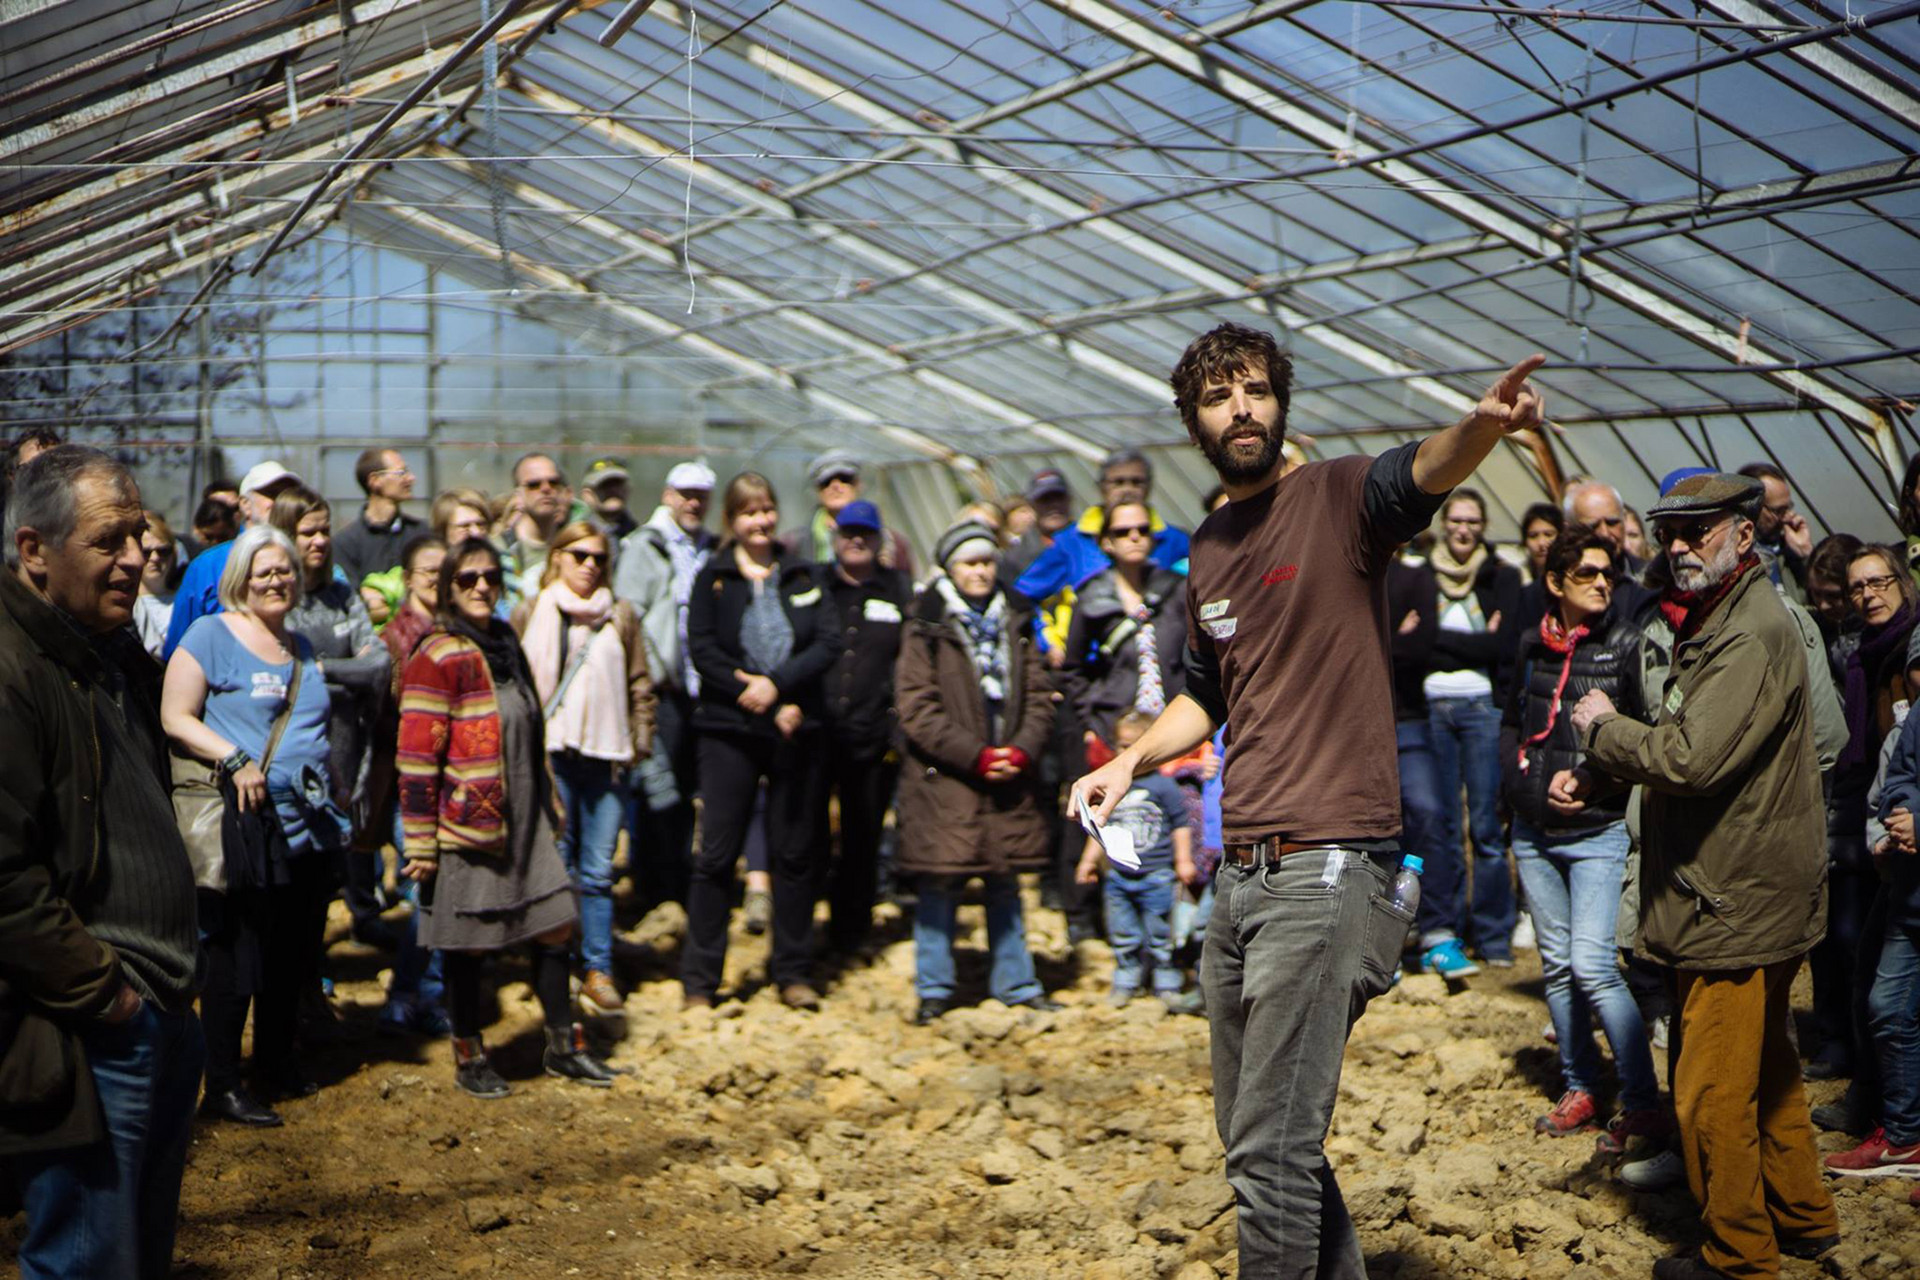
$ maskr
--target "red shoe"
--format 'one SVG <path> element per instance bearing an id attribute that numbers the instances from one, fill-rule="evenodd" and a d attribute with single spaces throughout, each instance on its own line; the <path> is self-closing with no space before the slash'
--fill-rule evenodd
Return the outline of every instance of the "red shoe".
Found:
<path id="1" fill-rule="evenodd" d="M 1593 1095 L 1583 1090 L 1571 1089 L 1566 1091 L 1548 1114 L 1537 1119 L 1534 1126 L 1535 1132 L 1556 1136 L 1564 1136 L 1594 1128 L 1597 1111 Z"/>
<path id="2" fill-rule="evenodd" d="M 1827 1155 L 1824 1162 L 1825 1171 L 1842 1176 L 1863 1177 L 1896 1176 L 1920 1177 L 1920 1141 L 1897 1148 L 1887 1143 L 1884 1128 L 1878 1128 L 1854 1150 Z"/>
<path id="3" fill-rule="evenodd" d="M 1672 1134 L 1676 1126 L 1669 1114 L 1661 1107 L 1625 1110 L 1608 1123 L 1605 1130 L 1596 1141 L 1596 1149 L 1603 1154 L 1620 1154 L 1626 1151 L 1631 1138 L 1642 1137 L 1664 1143 Z"/>

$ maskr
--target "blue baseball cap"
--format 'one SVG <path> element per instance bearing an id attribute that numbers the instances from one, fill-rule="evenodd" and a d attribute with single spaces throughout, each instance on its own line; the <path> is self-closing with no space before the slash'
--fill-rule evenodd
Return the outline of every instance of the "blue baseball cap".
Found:
<path id="1" fill-rule="evenodd" d="M 1659 493 L 1663 498 L 1681 481 L 1697 476 L 1717 474 L 1713 467 L 1692 466 L 1679 468 L 1669 472 L 1659 481 Z"/>
<path id="2" fill-rule="evenodd" d="M 879 532 L 883 527 L 879 512 L 874 503 L 864 500 L 856 500 L 845 505 L 838 514 L 835 527 L 841 531 L 865 530 Z"/>

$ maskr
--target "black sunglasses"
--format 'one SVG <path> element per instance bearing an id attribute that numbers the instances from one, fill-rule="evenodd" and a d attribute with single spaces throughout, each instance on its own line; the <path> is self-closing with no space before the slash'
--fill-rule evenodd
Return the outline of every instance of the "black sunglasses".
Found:
<path id="1" fill-rule="evenodd" d="M 457 587 L 463 590 L 472 590 L 484 581 L 490 587 L 499 588 L 504 580 L 503 572 L 498 567 L 485 570 L 476 570 L 470 569 L 458 571 L 454 576 L 454 581 Z"/>
<path id="2" fill-rule="evenodd" d="M 586 563 L 603 564 L 608 561 L 609 555 L 605 552 L 586 551 L 567 548 L 565 552 L 579 562 Z"/>

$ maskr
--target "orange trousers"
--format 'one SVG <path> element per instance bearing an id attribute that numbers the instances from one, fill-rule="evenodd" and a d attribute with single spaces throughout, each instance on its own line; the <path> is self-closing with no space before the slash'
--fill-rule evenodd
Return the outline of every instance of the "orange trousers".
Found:
<path id="1" fill-rule="evenodd" d="M 1682 1041 L 1673 1081 L 1673 1094 L 1689 1186 L 1701 1206 L 1706 1235 L 1702 1261 L 1733 1277 L 1778 1277 L 1782 1242 L 1838 1234 L 1838 1216 L 1821 1171 L 1797 1054 L 1789 1037 L 1789 993 L 1799 958 L 1762 967 L 1727 971 L 1677 971 Z"/>

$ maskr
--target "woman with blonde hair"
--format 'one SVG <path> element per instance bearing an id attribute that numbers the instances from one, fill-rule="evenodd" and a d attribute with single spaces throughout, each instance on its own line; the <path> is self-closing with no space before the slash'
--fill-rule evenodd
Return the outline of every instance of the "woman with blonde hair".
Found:
<path id="1" fill-rule="evenodd" d="M 563 819 L 559 848 L 580 900 L 582 960 L 585 974 L 580 993 L 581 1006 L 591 1014 L 616 1014 L 624 1004 L 612 980 L 613 862 L 618 836 L 625 821 L 634 768 L 651 750 L 655 703 L 641 623 L 631 605 L 611 594 L 611 539 L 599 526 L 582 520 L 562 527 L 551 542 L 538 594 L 514 607 L 510 622 L 521 640 L 545 719 L 545 744 Z"/>
<path id="2" fill-rule="evenodd" d="M 157 660 L 163 651 L 166 632 L 171 620 L 173 603 L 184 567 L 179 558 L 179 546 L 167 521 L 157 511 L 147 510 L 147 527 L 141 534 L 143 568 L 133 613 L 133 626 L 144 648 Z"/>
<path id="3" fill-rule="evenodd" d="M 176 752 L 214 767 L 230 808 L 264 817 L 262 846 L 246 859 L 230 847 L 218 868 L 198 868 L 200 920 L 210 963 L 201 1002 L 208 1043 L 205 1113 L 254 1126 L 280 1125 L 281 1119 L 243 1086 L 240 1043 L 250 1002 L 254 1013 L 253 1060 L 257 1081 L 270 1096 L 305 1097 L 317 1089 L 302 1073 L 294 1045 L 300 994 L 318 984 L 317 958 L 331 882 L 330 853 L 344 848 L 350 822 L 332 798 L 328 694 L 310 645 L 287 622 L 303 593 L 298 554 L 286 535 L 270 525 L 254 525 L 237 537 L 219 579 L 218 598 L 224 612 L 202 616 L 191 625 L 169 661 L 162 697 L 162 724 Z"/>

